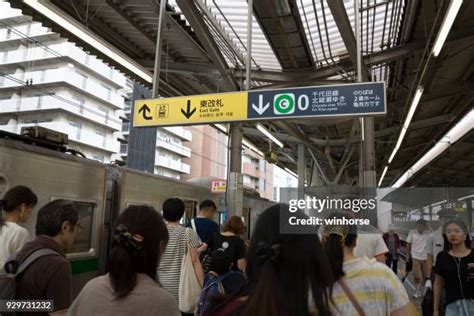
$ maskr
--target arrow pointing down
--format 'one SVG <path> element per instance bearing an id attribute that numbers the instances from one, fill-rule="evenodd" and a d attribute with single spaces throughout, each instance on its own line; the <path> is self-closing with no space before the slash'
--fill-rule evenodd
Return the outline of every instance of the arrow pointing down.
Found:
<path id="1" fill-rule="evenodd" d="M 252 104 L 252 108 L 260 115 L 261 115 L 269 108 L 270 104 L 268 101 L 264 106 L 263 101 L 263 95 L 261 94 L 260 93 L 259 98 L 258 106 L 256 106 L 253 102 Z"/>
<path id="2" fill-rule="evenodd" d="M 188 119 L 190 119 L 195 112 L 196 110 L 196 108 L 195 107 L 192 111 L 191 108 L 191 102 L 189 99 L 187 102 L 187 109 L 185 112 L 184 109 L 181 109 L 181 113 Z"/>

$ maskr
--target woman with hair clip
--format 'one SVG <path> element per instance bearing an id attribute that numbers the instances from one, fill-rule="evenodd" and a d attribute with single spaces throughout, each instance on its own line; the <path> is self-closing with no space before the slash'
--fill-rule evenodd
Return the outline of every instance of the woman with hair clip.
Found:
<path id="1" fill-rule="evenodd" d="M 331 308 L 333 315 L 369 315 L 373 316 L 380 315 L 404 315 L 417 314 L 410 302 L 405 289 L 392 270 L 385 265 L 375 260 L 356 258 L 353 253 L 357 238 L 357 227 L 353 225 L 333 225 L 323 227 L 323 241 L 325 253 L 329 259 L 335 281 L 330 288 L 332 295 Z M 351 214 L 337 213 L 330 216 L 339 219 L 349 216 Z"/>
<path id="2" fill-rule="evenodd" d="M 147 206 L 129 206 L 119 217 L 117 221 L 110 252 L 107 259 L 107 274 L 96 278 L 87 283 L 71 306 L 67 315 L 151 315 L 176 316 L 180 315 L 178 308 L 173 296 L 160 287 L 156 281 L 156 270 L 162 254 L 166 247 L 168 240 L 168 231 L 162 218 L 154 208 Z"/>
<path id="3" fill-rule="evenodd" d="M 30 239 L 27 229 L 19 225 L 19 223 L 26 223 L 33 209 L 36 205 L 38 201 L 37 196 L 27 186 L 16 186 L 7 191 L 4 196 L 0 201 L 0 271 L 2 271 L 5 263 L 11 254 L 20 251 L 22 248 Z M 4 213 L 4 218 L 1 213 L 2 209 Z"/>
<path id="4" fill-rule="evenodd" d="M 434 300 L 434 315 L 438 315 L 442 287 L 446 287 L 446 299 L 445 316 L 465 316 L 474 315 L 474 253 L 471 249 L 470 240 L 467 226 L 462 220 L 452 220 L 445 223 L 443 227 L 444 250 L 438 254 L 435 267 Z"/>
<path id="5" fill-rule="evenodd" d="M 289 213 L 289 206 L 281 204 L 273 206 L 266 210 L 260 215 L 253 233 L 248 251 L 246 272 L 249 283 L 236 294 L 218 299 L 212 300 L 204 315 L 219 316 L 271 316 L 284 316 L 331 315 L 329 307 L 329 300 L 327 289 L 332 280 L 329 264 L 323 253 L 317 234 L 280 234 L 280 212 Z M 305 216 L 299 211 L 291 215 L 298 216 Z"/>

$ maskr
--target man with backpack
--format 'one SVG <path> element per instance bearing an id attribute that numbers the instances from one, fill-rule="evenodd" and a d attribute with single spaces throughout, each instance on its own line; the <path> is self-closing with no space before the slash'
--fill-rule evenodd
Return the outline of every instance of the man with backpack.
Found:
<path id="1" fill-rule="evenodd" d="M 203 287 L 198 304 L 197 311 L 197 315 L 201 316 L 205 311 L 211 299 L 215 297 L 233 294 L 238 291 L 245 282 L 246 281 L 243 273 L 231 270 L 232 259 L 222 248 L 211 252 L 211 271 L 206 274 Z"/>
<path id="2" fill-rule="evenodd" d="M 204 272 L 208 272 L 210 268 L 210 253 L 208 249 L 207 250 L 209 240 L 214 234 L 219 232 L 219 226 L 213 219 L 215 214 L 217 210 L 216 204 L 211 200 L 205 200 L 200 203 L 199 208 L 199 212 L 196 218 L 193 218 L 187 226 L 188 227 L 193 229 L 198 235 L 202 245 L 198 250 L 200 255 L 200 259 Z"/>
<path id="3" fill-rule="evenodd" d="M 66 258 L 66 251 L 72 247 L 77 233 L 80 229 L 78 222 L 78 208 L 73 202 L 66 200 L 55 200 L 42 207 L 38 213 L 36 225 L 36 239 L 27 243 L 20 252 L 9 259 L 5 265 L 5 271 L 15 278 L 9 278 L 3 274 L 0 278 L 0 288 L 3 282 L 14 281 L 15 293 L 14 297 L 8 297 L 9 299 L 24 300 L 52 300 L 55 315 L 65 313 L 71 304 L 71 291 L 72 275 L 69 262 Z M 31 315 L 48 315 L 47 312 L 36 312 Z"/>

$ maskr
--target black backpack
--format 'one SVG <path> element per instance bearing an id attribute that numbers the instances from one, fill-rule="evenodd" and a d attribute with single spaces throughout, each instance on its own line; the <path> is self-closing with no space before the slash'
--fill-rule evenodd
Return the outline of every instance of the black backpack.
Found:
<path id="1" fill-rule="evenodd" d="M 35 251 L 30 254 L 20 265 L 16 258 L 17 254 L 12 254 L 8 259 L 4 266 L 5 273 L 0 272 L 0 300 L 10 300 L 15 299 L 16 293 L 16 280 L 18 276 L 25 272 L 28 267 L 37 260 L 42 257 L 53 255 L 60 255 L 56 251 L 47 248 L 43 248 Z"/>

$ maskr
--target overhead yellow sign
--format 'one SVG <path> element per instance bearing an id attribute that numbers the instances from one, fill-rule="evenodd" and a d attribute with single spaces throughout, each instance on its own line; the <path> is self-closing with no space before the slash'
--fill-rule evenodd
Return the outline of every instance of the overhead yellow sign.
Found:
<path id="1" fill-rule="evenodd" d="M 134 108 L 134 120 L 133 124 L 135 127 L 144 126 L 169 126 L 173 125 L 204 124 L 217 122 L 234 121 L 241 121 L 247 119 L 247 92 L 232 92 L 226 93 L 176 97 L 158 99 L 136 100 Z"/>

